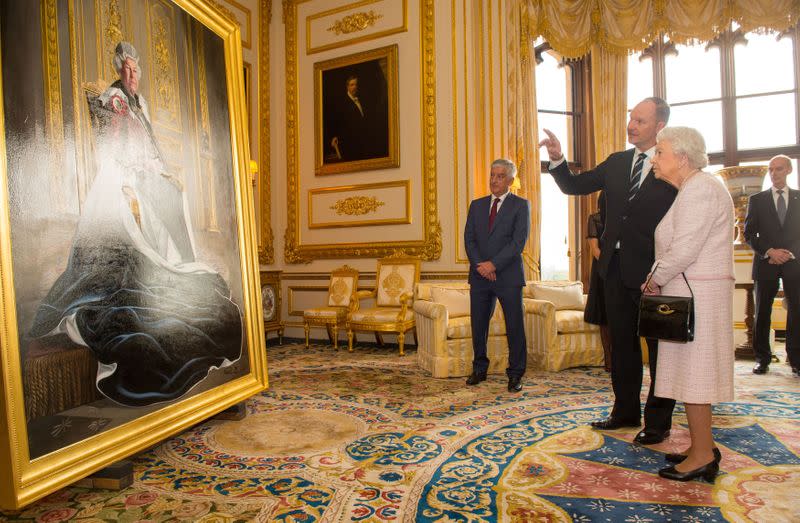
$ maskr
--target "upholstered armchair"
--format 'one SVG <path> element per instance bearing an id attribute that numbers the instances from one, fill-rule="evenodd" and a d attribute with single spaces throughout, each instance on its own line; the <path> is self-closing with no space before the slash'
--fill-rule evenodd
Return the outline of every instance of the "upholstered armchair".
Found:
<path id="1" fill-rule="evenodd" d="M 540 282 L 529 282 L 523 292 L 525 308 L 525 330 L 528 349 L 528 364 L 534 368 L 550 371 L 558 371 L 566 368 L 580 366 L 603 366 L 603 350 L 598 326 L 584 322 L 583 317 L 586 298 L 580 281 L 542 281 Z"/>
<path id="2" fill-rule="evenodd" d="M 327 297 L 327 305 L 322 307 L 308 309 L 303 312 L 306 348 L 309 348 L 309 335 L 311 326 L 325 326 L 334 348 L 338 350 L 338 333 L 340 328 L 346 328 L 348 313 L 358 304 L 355 296 L 358 286 L 359 271 L 353 268 L 345 265 L 331 272 Z"/>
<path id="3" fill-rule="evenodd" d="M 420 270 L 420 260 L 416 258 L 393 256 L 378 260 L 374 291 L 357 291 L 355 305 L 348 319 L 348 348 L 352 353 L 354 331 L 368 331 L 373 332 L 379 345 L 383 344 L 381 333 L 388 332 L 397 334 L 400 356 L 404 355 L 404 343 L 405 333 L 416 326 L 412 307 L 414 288 L 419 280 Z M 372 297 L 375 301 L 375 307 L 360 309 L 360 300 Z"/>
<path id="4" fill-rule="evenodd" d="M 469 284 L 465 282 L 418 283 L 414 308 L 418 338 L 417 360 L 419 366 L 437 378 L 468 376 L 472 370 L 473 352 L 471 330 Z M 505 321 L 501 307 L 498 302 L 489 325 L 489 335 L 487 343 L 487 354 L 490 361 L 488 373 L 504 373 L 508 365 L 508 348 L 505 325 Z"/>

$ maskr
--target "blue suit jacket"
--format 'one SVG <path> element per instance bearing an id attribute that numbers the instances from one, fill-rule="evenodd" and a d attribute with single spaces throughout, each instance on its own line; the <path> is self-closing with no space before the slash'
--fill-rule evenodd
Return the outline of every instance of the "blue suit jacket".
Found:
<path id="1" fill-rule="evenodd" d="M 525 280 L 523 263 L 521 254 L 529 234 L 530 226 L 530 202 L 509 192 L 499 210 L 491 230 L 488 225 L 491 199 L 491 195 L 474 200 L 470 205 L 464 232 L 465 250 L 470 261 L 469 284 L 474 285 L 494 285 L 504 287 L 525 286 Z M 485 261 L 491 261 L 496 267 L 497 280 L 493 283 L 482 277 L 476 270 L 477 264 Z"/>

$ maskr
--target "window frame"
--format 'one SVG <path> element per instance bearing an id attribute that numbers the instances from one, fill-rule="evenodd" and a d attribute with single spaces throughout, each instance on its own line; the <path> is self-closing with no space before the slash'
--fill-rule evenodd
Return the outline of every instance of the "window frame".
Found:
<path id="1" fill-rule="evenodd" d="M 789 38 L 793 40 L 793 60 L 795 87 L 790 90 L 767 91 L 736 96 L 735 88 L 735 67 L 734 48 L 745 40 L 745 33 L 739 29 L 728 29 L 713 40 L 705 43 L 705 47 L 718 46 L 720 53 L 721 94 L 720 98 L 701 99 L 682 102 L 670 103 L 671 107 L 677 107 L 712 101 L 720 101 L 722 106 L 723 151 L 708 153 L 710 165 L 735 166 L 745 162 L 755 162 L 766 161 L 778 154 L 783 154 L 796 159 L 800 159 L 800 23 L 791 28 L 777 35 L 778 39 Z M 738 143 L 737 110 L 736 100 L 792 93 L 795 99 L 795 112 L 796 144 L 762 148 L 740 149 Z M 663 33 L 638 56 L 651 58 L 653 70 L 653 95 L 669 101 L 666 89 L 666 56 L 675 52 L 675 45 L 667 41 Z"/>

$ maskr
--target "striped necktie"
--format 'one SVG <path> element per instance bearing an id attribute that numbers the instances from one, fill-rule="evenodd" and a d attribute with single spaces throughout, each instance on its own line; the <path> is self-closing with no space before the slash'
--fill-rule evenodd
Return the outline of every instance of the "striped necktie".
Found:
<path id="1" fill-rule="evenodd" d="M 640 184 L 644 161 L 647 157 L 645 153 L 640 153 L 638 156 L 633 168 L 630 178 L 629 189 L 629 195 L 628 199 L 630 200 L 634 198 L 639 188 Z"/>
<path id="2" fill-rule="evenodd" d="M 783 190 L 777 190 L 777 195 L 778 195 L 777 199 L 776 208 L 779 219 L 781 226 L 785 225 L 784 224 L 787 211 L 786 202 L 783 195 Z"/>

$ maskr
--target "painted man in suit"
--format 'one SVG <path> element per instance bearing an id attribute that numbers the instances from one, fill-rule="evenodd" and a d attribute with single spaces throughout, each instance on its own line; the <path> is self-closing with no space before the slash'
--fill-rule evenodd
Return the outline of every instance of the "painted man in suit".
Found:
<path id="1" fill-rule="evenodd" d="M 772 305 L 778 289 L 779 280 L 782 280 L 787 307 L 786 340 L 787 360 L 794 374 L 800 376 L 800 263 L 797 259 L 800 255 L 800 191 L 789 188 L 786 183 L 787 176 L 792 172 L 792 165 L 788 156 L 781 155 L 773 157 L 769 163 L 769 173 L 773 187 L 750 197 L 743 236 L 754 251 L 752 275 L 754 281 L 755 307 L 754 347 L 756 363 L 752 371 L 757 374 L 766 374 L 772 356 L 769 341 Z"/>
<path id="2" fill-rule="evenodd" d="M 615 399 L 611 415 L 606 419 L 591 423 L 597 429 L 613 429 L 640 426 L 640 394 L 643 375 L 641 346 L 637 331 L 639 301 L 641 297 L 641 288 L 654 261 L 654 230 L 673 202 L 677 192 L 670 184 L 656 178 L 649 169 L 655 150 L 657 132 L 667 125 L 670 107 L 661 98 L 651 97 L 640 102 L 631 112 L 627 130 L 628 140 L 635 148 L 612 154 L 595 168 L 578 175 L 571 173 L 562 153 L 560 143 L 552 132 L 545 130 L 548 137 L 539 144 L 546 147 L 550 160 L 549 171 L 562 192 L 572 195 L 589 194 L 602 189 L 606 196 L 605 229 L 600 241 L 601 255 L 598 261 L 599 274 L 604 281 L 605 301 L 612 342 L 612 383 Z M 669 435 L 675 400 L 654 396 L 657 359 L 657 340 L 647 339 L 651 381 L 644 412 L 645 426 L 633 440 L 645 445 L 659 443 Z"/>
<path id="3" fill-rule="evenodd" d="M 522 293 L 525 283 L 523 264 L 521 255 L 530 230 L 530 205 L 528 201 L 511 193 L 509 189 L 516 175 L 516 166 L 511 160 L 499 159 L 492 163 L 490 171 L 490 183 L 491 195 L 472 201 L 468 213 L 464 234 L 466 252 L 470 262 L 469 274 L 471 309 L 471 326 L 474 356 L 472 373 L 466 381 L 467 385 L 476 385 L 486 379 L 489 363 L 487 356 L 487 347 L 489 323 L 499 299 L 504 314 L 509 351 L 507 374 L 509 392 L 520 392 L 527 359 L 525 334 L 523 327 L 523 308 Z"/>
<path id="4" fill-rule="evenodd" d="M 346 78 L 346 90 L 345 95 L 337 99 L 333 117 L 330 145 L 337 159 L 341 161 L 351 161 L 383 157 L 388 155 L 388 139 L 385 108 L 378 108 L 375 104 L 370 102 L 369 97 L 362 96 L 359 90 L 359 76 L 351 75 Z"/>

